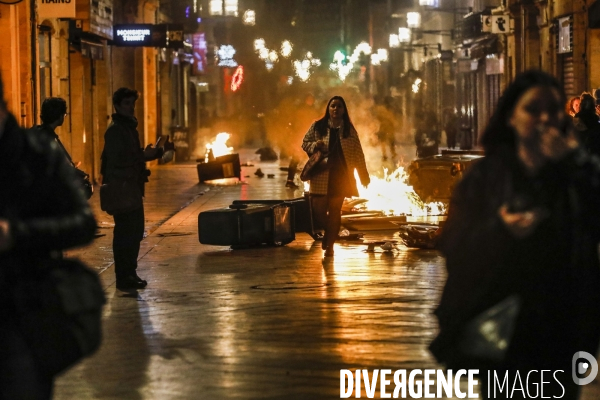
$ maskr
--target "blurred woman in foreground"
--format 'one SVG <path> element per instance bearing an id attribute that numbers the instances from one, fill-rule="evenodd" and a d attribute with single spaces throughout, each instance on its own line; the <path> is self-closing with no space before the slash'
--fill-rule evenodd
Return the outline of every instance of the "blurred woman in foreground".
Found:
<path id="1" fill-rule="evenodd" d="M 441 331 L 430 347 L 433 354 L 450 368 L 480 368 L 483 398 L 487 396 L 487 372 L 492 370 L 502 377 L 508 372 L 509 388 L 513 385 L 518 370 L 524 383 L 529 370 L 564 371 L 544 376 L 544 395 L 576 400 L 580 392 L 571 375 L 571 363 L 576 352 L 585 351 L 595 356 L 600 336 L 600 267 L 598 259 L 598 244 L 600 237 L 600 168 L 579 145 L 574 133 L 569 130 L 564 109 L 565 95 L 557 79 L 539 71 L 528 71 L 517 76 L 504 93 L 482 137 L 486 157 L 472 167 L 459 184 L 451 200 L 448 219 L 440 238 L 439 247 L 446 257 L 448 276 L 437 314 Z M 474 355 L 473 348 L 463 342 L 470 323 L 478 316 L 510 297 L 519 298 L 520 306 L 514 324 L 514 333 L 497 347 L 506 351 L 501 358 L 486 357 L 485 352 Z"/>

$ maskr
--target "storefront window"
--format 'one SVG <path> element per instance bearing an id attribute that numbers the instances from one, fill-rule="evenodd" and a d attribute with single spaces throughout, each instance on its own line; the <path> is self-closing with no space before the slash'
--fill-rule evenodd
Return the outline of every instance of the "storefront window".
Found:
<path id="1" fill-rule="evenodd" d="M 238 17 L 238 0 L 210 0 L 209 7 L 209 11 L 210 15 L 218 16 L 219 15 L 231 16 Z"/>
<path id="2" fill-rule="evenodd" d="M 38 32 L 39 54 L 38 52 L 39 68 L 40 101 L 42 102 L 47 98 L 52 96 L 51 51 L 51 29 L 46 26 L 40 26 Z"/>

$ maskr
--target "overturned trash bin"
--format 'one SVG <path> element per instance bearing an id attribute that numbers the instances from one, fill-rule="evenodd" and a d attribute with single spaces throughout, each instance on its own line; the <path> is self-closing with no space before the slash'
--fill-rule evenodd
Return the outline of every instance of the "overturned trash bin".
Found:
<path id="1" fill-rule="evenodd" d="M 295 240 L 294 214 L 292 205 L 282 203 L 280 204 L 231 204 L 229 208 L 217 209 L 201 212 L 198 217 L 199 242 L 203 244 L 229 246 L 236 247 L 265 244 L 274 245 L 285 245 Z"/>
<path id="2" fill-rule="evenodd" d="M 262 204 L 271 205 L 286 204 L 292 207 L 294 223 L 294 228 L 296 233 L 301 232 L 305 232 L 312 236 L 316 233 L 313 224 L 312 211 L 310 205 L 309 197 L 307 196 L 286 200 L 268 199 L 270 200 L 234 200 L 231 205 L 239 205 Z"/>
<path id="3" fill-rule="evenodd" d="M 200 183 L 211 180 L 229 178 L 237 178 L 241 181 L 241 168 L 239 154 L 230 154 L 222 156 L 215 157 L 214 161 L 197 164 L 198 177 Z"/>

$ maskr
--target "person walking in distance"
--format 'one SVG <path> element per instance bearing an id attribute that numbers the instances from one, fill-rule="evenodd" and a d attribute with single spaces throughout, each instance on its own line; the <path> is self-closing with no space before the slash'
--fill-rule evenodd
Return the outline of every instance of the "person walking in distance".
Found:
<path id="1" fill-rule="evenodd" d="M 313 123 L 305 135 L 302 145 L 303 150 L 310 156 L 318 150 L 328 154 L 326 167 L 313 174 L 310 179 L 310 192 L 314 215 L 317 225 L 323 226 L 325 231 L 322 243 L 326 258 L 334 255 L 334 244 L 337 238 L 341 224 L 341 209 L 345 197 L 358 196 L 358 192 L 354 175 L 356 168 L 362 184 L 366 187 L 371 181 L 366 167 L 365 158 L 357 132 L 350 119 L 344 99 L 340 96 L 334 96 L 329 100 L 323 117 Z"/>
<path id="2" fill-rule="evenodd" d="M 138 122 L 134 115 L 135 111 L 135 104 L 139 96 L 137 91 L 129 88 L 120 88 L 113 95 L 112 99 L 115 112 L 112 116 L 112 121 L 104 135 L 105 143 L 102 155 L 102 167 L 103 183 L 108 183 L 122 179 L 132 179 L 139 187 L 139 194 L 143 197 L 145 184 L 148 180 L 150 173 L 146 168 L 145 162 L 160 158 L 163 153 L 163 148 L 155 148 L 150 145 L 142 150 L 137 129 Z M 140 278 L 137 274 L 137 259 L 144 232 L 144 213 L 143 202 L 141 206 L 133 210 L 115 214 L 114 219 L 113 253 L 114 257 L 117 289 L 125 291 L 147 287 L 147 281 Z"/>

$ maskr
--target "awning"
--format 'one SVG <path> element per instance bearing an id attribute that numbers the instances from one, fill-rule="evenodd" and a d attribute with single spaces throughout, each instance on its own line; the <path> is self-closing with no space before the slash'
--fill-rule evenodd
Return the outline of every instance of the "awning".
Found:
<path id="1" fill-rule="evenodd" d="M 497 35 L 493 35 L 477 41 L 472 44 L 470 48 L 470 59 L 479 59 L 484 57 L 490 54 L 499 54 L 503 52 L 502 45 Z"/>
<path id="2" fill-rule="evenodd" d="M 104 46 L 100 41 L 86 39 L 82 38 L 81 41 L 81 52 L 83 57 L 85 57 L 96 60 L 103 60 Z"/>
<path id="3" fill-rule="evenodd" d="M 96 60 L 100 60 L 104 59 L 104 44 L 100 37 L 92 33 L 78 31 L 75 29 L 70 29 L 70 43 L 73 48 L 81 52 L 81 56 Z"/>

